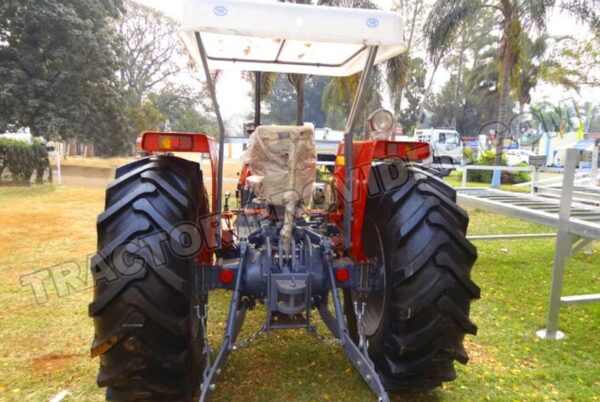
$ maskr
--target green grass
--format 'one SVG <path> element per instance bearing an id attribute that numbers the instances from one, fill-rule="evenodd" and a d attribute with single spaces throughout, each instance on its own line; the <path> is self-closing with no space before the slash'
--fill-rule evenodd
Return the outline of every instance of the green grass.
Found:
<path id="1" fill-rule="evenodd" d="M 36 305 L 29 288 L 23 288 L 18 280 L 22 275 L 69 261 L 79 264 L 83 272 L 87 272 L 86 255 L 95 252 L 95 216 L 103 209 L 103 191 L 96 190 L 44 187 L 0 188 L 0 387 L 0 401 L 46 401 L 63 389 L 69 391 L 68 401 L 103 401 L 103 392 L 95 386 L 97 362 L 88 356 L 93 333 L 92 322 L 87 315 L 87 305 L 92 297 L 91 291 L 72 292 L 68 297 L 60 298 L 50 289 L 47 304 Z M 474 280 L 482 287 L 482 298 L 473 304 L 472 317 L 479 327 L 479 336 L 467 338 L 466 345 L 472 359 L 467 366 L 458 365 L 458 379 L 430 393 L 395 396 L 394 401 L 469 401 L 478 400 L 509 401 L 572 400 L 577 401 L 600 400 L 600 303 L 563 308 L 560 326 L 568 336 L 562 342 L 540 341 L 534 331 L 544 327 L 554 244 L 552 239 L 477 242 L 479 257 L 473 271 Z M 214 401 L 371 401 L 374 397 L 339 348 L 320 342 L 300 331 L 266 334 L 249 348 L 233 354 L 217 386 Z M 596 244 L 593 256 L 580 254 L 568 262 L 565 280 L 565 294 L 598 292 L 600 288 L 600 248 Z M 471 210 L 470 234 L 525 233 L 551 231 L 546 228 L 478 210 Z M 211 294 L 209 331 L 212 345 L 216 348 L 222 335 L 230 295 L 224 291 Z M 242 337 L 257 330 L 264 316 L 262 308 L 249 313 Z"/>

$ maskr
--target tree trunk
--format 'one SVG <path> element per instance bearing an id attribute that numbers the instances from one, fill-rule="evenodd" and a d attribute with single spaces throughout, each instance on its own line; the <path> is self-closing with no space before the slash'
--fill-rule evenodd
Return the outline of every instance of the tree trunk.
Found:
<path id="1" fill-rule="evenodd" d="M 290 83 L 294 86 L 296 93 L 296 125 L 300 126 L 304 124 L 304 117 L 303 113 L 304 105 L 304 85 L 306 76 L 302 74 L 288 74 L 287 78 Z"/>
<path id="2" fill-rule="evenodd" d="M 297 96 L 296 103 L 297 101 L 296 108 L 296 125 L 300 126 L 304 125 L 304 117 L 303 113 L 304 103 L 304 86 L 305 76 L 299 76 L 296 82 L 296 92 Z"/>
<path id="3" fill-rule="evenodd" d="M 498 121 L 496 131 L 496 137 L 497 141 L 496 148 L 496 165 L 500 165 L 502 158 L 504 138 L 508 136 L 510 131 L 509 122 L 509 110 L 508 106 L 509 102 L 511 73 L 514 67 L 516 60 L 516 49 L 520 40 L 520 25 L 517 14 L 515 14 L 512 3 L 503 0 L 503 16 L 504 16 L 502 37 L 501 39 L 499 53 L 501 65 L 499 84 L 500 87 L 498 111 Z"/>
<path id="4" fill-rule="evenodd" d="M 504 142 L 504 138 L 508 136 L 509 130 L 509 112 L 508 107 L 510 91 L 510 80 L 512 67 L 510 63 L 510 58 L 509 51 L 506 51 L 503 58 L 500 85 L 500 91 L 498 113 L 498 123 L 496 129 L 496 159 L 495 161 L 496 165 L 501 165 Z"/>
<path id="5" fill-rule="evenodd" d="M 454 91 L 453 107 L 452 128 L 456 129 L 457 124 L 458 104 L 458 97 L 460 82 L 462 78 L 462 69 L 464 61 L 464 56 L 467 45 L 466 30 L 463 26 L 461 44 L 460 48 L 456 81 Z"/>
<path id="6" fill-rule="evenodd" d="M 434 68 L 425 92 L 418 109 L 416 126 L 419 127 L 424 111 L 425 103 L 431 92 L 433 81 L 438 68 L 441 61 L 443 57 L 440 55 L 438 59 L 434 63 Z"/>
<path id="7" fill-rule="evenodd" d="M 407 48 L 406 53 L 408 56 L 410 62 L 410 53 L 416 25 L 417 15 L 421 8 L 422 4 L 422 0 L 414 2 L 414 6 L 413 15 L 411 21 L 411 26 L 410 31 L 409 38 L 407 42 Z M 398 110 L 395 110 L 396 114 L 398 114 L 402 111 L 401 105 L 403 94 L 404 89 L 406 84 L 400 88 L 397 96 L 397 100 Z"/>

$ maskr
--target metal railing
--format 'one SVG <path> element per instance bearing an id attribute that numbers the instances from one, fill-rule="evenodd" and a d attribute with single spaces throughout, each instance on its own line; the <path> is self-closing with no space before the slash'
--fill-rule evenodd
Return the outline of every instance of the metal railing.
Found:
<path id="1" fill-rule="evenodd" d="M 462 171 L 461 187 L 467 187 L 468 171 L 497 171 L 495 170 L 513 172 L 529 172 L 532 176 L 532 181 L 525 183 L 521 183 L 520 186 L 530 185 L 531 193 L 534 193 L 537 186 L 542 183 L 539 178 L 539 174 L 544 172 L 549 173 L 558 173 L 565 174 L 565 168 L 549 167 L 542 167 L 540 168 L 532 166 L 522 167 L 498 166 L 468 165 L 463 165 L 458 168 Z M 585 176 L 589 178 L 590 183 L 597 183 L 598 174 L 597 159 L 596 160 L 596 167 L 575 169 L 575 173 L 582 178 Z M 595 177 L 597 181 L 593 181 Z"/>
<path id="2" fill-rule="evenodd" d="M 521 234 L 505 234 L 470 236 L 471 241 L 556 237 L 547 323 L 546 329 L 536 331 L 539 337 L 545 339 L 561 339 L 565 334 L 558 329 L 560 307 L 566 305 L 600 302 L 600 293 L 562 296 L 566 260 L 581 250 L 591 251 L 591 242 L 600 240 L 600 208 L 596 197 L 600 189 L 596 187 L 597 169 L 589 169 L 594 186 L 580 187 L 575 186 L 576 169 L 580 161 L 580 152 L 576 149 L 568 149 L 565 166 L 560 187 L 551 187 L 556 192 L 550 198 L 543 191 L 533 195 L 487 188 L 465 187 L 458 188 L 458 200 L 463 205 L 479 208 L 554 228 L 557 233 Z M 499 167 L 505 170 L 521 171 L 528 168 Z M 484 167 L 480 170 L 492 170 L 497 167 Z M 548 190 L 548 187 L 539 187 L 535 190 Z M 597 164 L 597 157 L 591 160 Z M 579 199 L 584 203 L 577 203 Z M 531 185 L 535 188 L 535 182 Z"/>

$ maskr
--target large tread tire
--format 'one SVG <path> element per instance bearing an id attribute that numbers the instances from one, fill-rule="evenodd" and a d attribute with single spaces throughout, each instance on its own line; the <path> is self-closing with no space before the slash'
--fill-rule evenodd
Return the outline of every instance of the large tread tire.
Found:
<path id="1" fill-rule="evenodd" d="M 193 307 L 199 302 L 193 291 L 195 256 L 175 253 L 168 242 L 182 240 L 170 235 L 175 225 L 186 222 L 191 227 L 197 227 L 198 219 L 208 213 L 208 204 L 202 185 L 202 176 L 198 163 L 170 156 L 153 156 L 138 160 L 118 169 L 115 181 L 108 186 L 106 193 L 106 210 L 97 218 L 98 252 L 92 259 L 91 268 L 95 285 L 93 302 L 89 306 L 90 316 L 94 318 L 95 335 L 91 354 L 100 356 L 100 367 L 97 382 L 100 387 L 107 387 L 106 398 L 113 401 L 188 401 L 195 395 L 205 361 L 202 354 L 203 338 L 202 328 Z"/>
<path id="2" fill-rule="evenodd" d="M 386 277 L 382 311 L 368 337 L 370 355 L 386 389 L 391 392 L 431 389 L 456 378 L 454 360 L 465 363 L 469 359 L 462 344 L 465 334 L 476 334 L 477 327 L 468 319 L 471 300 L 480 297 L 480 289 L 470 280 L 470 271 L 477 257 L 476 248 L 465 238 L 469 219 L 466 212 L 456 205 L 456 193 L 450 186 L 428 173 L 400 162 L 378 164 L 372 168 L 370 180 L 377 180 L 381 191 L 367 200 L 363 236 L 364 248 L 369 257 L 383 256 Z M 384 179 L 391 176 L 392 188 L 385 188 Z M 349 319 L 350 327 L 356 337 L 355 321 Z M 390 175 L 390 168 L 396 173 Z"/>

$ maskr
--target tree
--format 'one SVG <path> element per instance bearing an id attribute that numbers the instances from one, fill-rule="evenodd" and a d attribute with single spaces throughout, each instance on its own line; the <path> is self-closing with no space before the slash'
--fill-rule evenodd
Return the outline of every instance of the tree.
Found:
<path id="1" fill-rule="evenodd" d="M 418 45 L 420 41 L 419 32 L 416 26 L 422 26 L 425 15 L 424 11 L 426 6 L 423 0 L 410 1 L 402 0 L 398 0 L 394 5 L 393 9 L 401 14 L 404 18 L 405 23 L 404 28 L 404 36 L 406 38 L 406 52 L 387 61 L 386 64 L 386 81 L 394 108 L 396 115 L 401 114 L 403 93 L 410 73 L 413 49 Z"/>
<path id="2" fill-rule="evenodd" d="M 509 106 L 511 74 L 515 67 L 524 32 L 536 29 L 543 32 L 545 28 L 545 20 L 551 8 L 555 6 L 572 13 L 589 23 L 593 28 L 596 34 L 600 37 L 600 12 L 595 5 L 597 0 L 566 0 L 558 3 L 554 0 L 437 0 L 430 13 L 425 30 L 429 38 L 428 43 L 428 51 L 433 56 L 446 49 L 455 38 L 458 31 L 465 22 L 476 17 L 484 10 L 492 10 L 499 18 L 500 39 L 497 45 L 497 55 L 499 74 L 499 81 L 498 128 L 503 135 L 501 126 L 507 127 L 509 118 Z M 497 163 L 500 164 L 503 148 L 502 135 L 499 135 L 496 152 Z"/>
<path id="3" fill-rule="evenodd" d="M 596 38 L 590 40 L 580 41 L 570 38 L 566 38 L 559 52 L 553 56 L 560 60 L 562 64 L 571 70 L 577 71 L 581 76 L 579 81 L 581 85 L 596 87 L 600 87 L 600 76 L 598 73 L 598 66 L 600 66 L 600 49 Z"/>
<path id="4" fill-rule="evenodd" d="M 408 77 L 404 90 L 407 107 L 400 109 L 399 120 L 402 125 L 404 134 L 407 134 L 413 131 L 418 121 L 419 110 L 425 94 L 425 88 L 426 70 L 424 60 L 420 58 L 412 58 L 410 61 Z"/>
<path id="5" fill-rule="evenodd" d="M 183 46 L 177 35 L 178 28 L 176 22 L 160 12 L 130 0 L 126 0 L 125 14 L 119 25 L 119 31 L 123 41 L 123 64 L 119 74 L 127 94 L 128 114 L 131 137 L 133 140 L 141 131 L 152 130 L 166 130 L 195 132 L 199 131 L 217 133 L 215 125 L 202 113 L 204 108 L 203 100 L 210 98 L 188 86 L 174 84 L 175 79 L 179 73 L 187 69 L 189 73 L 193 73 L 191 65 L 183 66 L 178 57 L 184 54 Z M 219 72 L 213 74 L 218 77 Z"/>
<path id="6" fill-rule="evenodd" d="M 322 110 L 326 113 L 327 117 L 326 126 L 338 129 L 345 129 L 352 102 L 357 92 L 360 80 L 361 72 L 347 77 L 335 77 L 330 80 L 323 90 L 321 105 Z M 381 93 L 381 89 L 383 85 L 383 75 L 381 70 L 378 66 L 374 66 L 371 78 L 371 82 L 365 95 L 364 116 L 359 115 L 357 119 L 356 126 L 363 125 L 370 111 L 380 108 L 382 103 Z"/>
<path id="7" fill-rule="evenodd" d="M 330 80 L 330 77 L 318 76 L 312 76 L 306 80 L 305 89 L 304 109 L 305 119 L 306 120 L 313 123 L 317 127 L 325 127 L 326 116 L 321 107 L 321 101 L 323 92 L 325 87 Z"/>
<path id="8" fill-rule="evenodd" d="M 350 110 L 352 100 L 355 96 L 360 79 L 361 73 L 358 73 L 351 76 L 345 77 L 336 77 L 330 80 L 324 90 L 321 105 L 322 110 L 327 114 L 327 126 L 335 128 L 345 129 L 346 120 Z M 366 95 L 366 103 L 364 107 L 365 115 L 357 119 L 357 124 L 364 124 L 369 111 L 381 107 L 382 101 L 380 91 L 383 84 L 382 72 L 380 68 L 375 65 L 371 78 L 371 84 L 369 87 L 369 91 Z M 320 0 L 318 4 L 327 6 L 338 7 L 348 7 L 370 9 L 377 9 L 377 7 L 371 0 Z M 399 67 L 395 72 L 397 72 L 402 68 Z"/>
<path id="9" fill-rule="evenodd" d="M 289 83 L 285 74 L 276 74 L 277 78 L 271 92 L 266 98 L 265 103 L 267 107 L 267 111 L 264 120 L 264 124 L 289 124 L 293 122 L 296 115 L 297 105 L 294 89 Z M 321 109 L 321 96 L 324 88 L 329 80 L 327 77 L 313 76 L 307 79 L 305 83 L 305 93 L 303 109 L 305 120 L 312 123 L 317 127 L 323 127 L 325 124 L 325 114 Z"/>
<path id="10" fill-rule="evenodd" d="M 304 125 L 304 88 L 306 77 L 306 75 L 302 74 L 288 74 L 287 76 L 288 80 L 295 90 L 296 94 L 296 119 L 295 124 L 299 126 Z"/>
<path id="11" fill-rule="evenodd" d="M 489 122 L 494 121 L 497 114 L 498 94 L 496 52 L 493 46 L 497 41 L 497 37 L 493 32 L 493 19 L 490 13 L 483 12 L 481 18 L 461 26 L 457 42 L 449 47 L 445 56 L 445 66 L 452 73 L 448 82 L 442 87 L 440 92 L 429 98 L 425 101 L 427 109 L 432 113 L 430 123 L 437 127 L 453 127 L 460 133 L 464 135 L 477 135 L 482 128 L 489 128 Z"/>
<path id="12" fill-rule="evenodd" d="M 24 0 L 4 0 L 0 8 L 0 125 L 14 124 L 29 127 L 34 135 L 42 135 L 52 138 L 64 138 L 101 139 L 100 152 L 106 153 L 116 151 L 123 146 L 123 99 L 117 76 L 119 43 L 114 27 L 121 13 L 121 2 L 117 0 L 83 0 L 75 2 L 66 0 L 39 0 L 34 3 Z"/>
<path id="13" fill-rule="evenodd" d="M 161 124 L 167 119 L 156 107 L 150 100 L 144 100 L 141 104 L 136 107 L 131 107 L 126 110 L 129 131 L 128 134 L 129 142 L 134 143 L 140 133 L 147 131 L 159 131 L 161 128 Z"/>
<path id="14" fill-rule="evenodd" d="M 321 101 L 321 109 L 325 112 L 326 116 L 325 126 L 335 129 L 344 130 L 347 122 L 348 113 L 350 109 L 352 99 L 356 91 L 359 79 L 358 74 L 347 78 L 333 77 L 323 90 Z"/>
<path id="15" fill-rule="evenodd" d="M 302 74 L 289 73 L 285 76 L 294 89 L 296 98 L 295 124 L 300 125 L 304 124 L 304 115 L 306 88 L 305 88 L 308 77 Z M 368 0 L 319 0 L 317 3 L 324 6 L 340 6 L 349 7 L 372 8 L 377 8 L 374 4 Z M 269 72 L 265 73 L 261 73 L 261 100 L 264 100 L 272 90 L 275 90 L 275 85 L 277 74 Z M 310 4 L 311 0 L 290 0 L 289 2 L 300 4 Z M 254 84 L 254 74 L 246 74 L 246 78 Z M 322 110 L 326 112 L 327 105 L 322 102 Z M 282 88 L 278 88 L 279 92 L 286 91 Z M 333 80 L 327 85 L 332 85 Z M 340 82 L 339 78 L 336 82 Z"/>
<path id="16" fill-rule="evenodd" d="M 543 35 L 533 40 L 527 36 L 523 37 L 512 76 L 512 85 L 515 91 L 515 97 L 519 103 L 520 113 L 523 113 L 525 105 L 531 103 L 531 91 L 537 86 L 540 81 L 560 85 L 568 89 L 580 90 L 578 82 L 583 78 L 579 72 L 571 69 L 563 65 L 549 54 L 549 42 L 553 39 L 558 43 L 565 38 L 551 39 L 548 35 Z"/>
<path id="17" fill-rule="evenodd" d="M 217 130 L 216 126 L 213 120 L 206 117 L 205 114 L 198 110 L 198 105 L 201 105 L 202 94 L 189 87 L 176 85 L 169 83 L 157 93 L 151 93 L 147 98 L 162 115 L 160 123 L 161 129 L 165 129 L 167 125 L 167 120 L 169 126 L 172 131 L 188 132 L 204 132 L 214 134 Z"/>
<path id="18" fill-rule="evenodd" d="M 444 84 L 440 91 L 428 100 L 427 108 L 431 113 L 431 126 L 436 127 L 449 127 L 452 123 L 453 115 L 456 111 L 456 130 L 464 136 L 474 136 L 480 134 L 486 134 L 491 127 L 489 123 L 494 121 L 497 113 L 497 106 L 499 94 L 495 85 L 495 81 L 481 81 L 479 69 L 472 70 L 465 67 L 463 73 L 464 78 L 459 84 L 456 74 L 451 75 L 450 79 Z M 453 104 L 457 83 L 458 85 L 458 105 Z"/>
<path id="19" fill-rule="evenodd" d="M 493 46 L 497 41 L 497 37 L 489 31 L 489 25 L 480 20 L 477 27 L 471 26 L 468 30 L 468 46 L 464 50 L 462 42 L 466 37 L 461 38 L 460 47 L 449 51 L 446 58 L 448 70 L 454 71 L 439 93 L 427 100 L 427 108 L 431 113 L 431 124 L 437 127 L 454 126 L 459 133 L 469 136 L 480 134 L 487 134 L 492 127 L 490 123 L 496 120 L 499 94 L 496 52 Z M 463 57 L 459 55 L 464 52 Z"/>
<path id="20" fill-rule="evenodd" d="M 130 101 L 133 106 L 140 105 L 144 97 L 158 85 L 173 77 L 183 69 L 177 64 L 176 56 L 183 55 L 183 47 L 177 35 L 178 27 L 174 21 L 160 12 L 137 3 L 132 0 L 125 0 L 125 13 L 119 25 L 119 33 L 123 41 L 123 62 L 120 72 L 120 77 L 123 85 L 129 92 Z"/>
<path id="21" fill-rule="evenodd" d="M 296 125 L 300 126 L 304 124 L 304 88 L 306 77 L 306 75 L 302 74 L 287 74 L 287 78 L 290 83 L 294 87 L 296 94 Z M 287 0 L 289 2 L 297 4 L 309 4 L 312 2 L 309 0 Z M 286 0 L 280 0 L 281 1 L 286 2 Z"/>
<path id="22" fill-rule="evenodd" d="M 456 78 L 454 81 L 454 88 L 452 102 L 452 109 L 451 113 L 452 119 L 449 126 L 456 128 L 460 117 L 461 109 L 461 100 L 459 96 L 463 83 L 464 73 L 469 56 L 472 54 L 473 64 L 474 69 L 480 60 L 483 50 L 497 41 L 497 37 L 491 34 L 494 24 L 494 15 L 485 9 L 476 20 L 465 21 L 460 28 L 455 46 L 451 46 L 448 50 L 446 58 L 447 62 L 455 71 Z M 489 75 L 488 66 L 484 66 L 487 82 Z M 469 88 L 470 94 L 475 88 Z M 489 59 L 490 54 L 488 51 L 486 55 Z M 495 78 L 493 83 L 498 83 Z"/>

